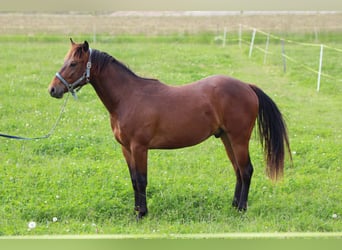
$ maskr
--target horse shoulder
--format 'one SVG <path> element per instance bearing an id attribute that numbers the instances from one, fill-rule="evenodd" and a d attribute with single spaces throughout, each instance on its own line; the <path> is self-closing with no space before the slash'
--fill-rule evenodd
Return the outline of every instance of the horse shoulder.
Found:
<path id="1" fill-rule="evenodd" d="M 157 107 L 149 105 L 147 98 L 144 100 L 135 102 L 130 105 L 127 105 L 118 112 L 118 114 L 111 114 L 111 124 L 114 135 L 117 141 L 122 145 L 129 148 L 131 144 L 134 143 L 142 145 L 148 145 L 151 138 L 156 125 L 157 117 Z"/>

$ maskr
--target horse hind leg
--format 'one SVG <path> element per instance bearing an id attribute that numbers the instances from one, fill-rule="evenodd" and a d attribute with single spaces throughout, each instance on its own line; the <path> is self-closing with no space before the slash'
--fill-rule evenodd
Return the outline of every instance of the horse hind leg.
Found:
<path id="1" fill-rule="evenodd" d="M 227 154 L 233 166 L 236 176 L 236 183 L 234 197 L 232 202 L 232 206 L 234 207 L 238 207 L 238 203 L 239 203 L 242 185 L 242 182 L 238 166 L 236 162 L 235 156 L 229 140 L 226 134 L 224 134 L 220 137 L 225 147 L 226 151 Z"/>
<path id="2" fill-rule="evenodd" d="M 251 180 L 253 173 L 253 167 L 248 154 L 248 158 L 245 164 L 241 165 L 239 165 L 240 169 L 239 169 L 242 185 L 240 193 L 240 199 L 237 208 L 239 211 L 243 211 L 247 210 L 248 200 L 249 191 L 250 187 Z"/>
<path id="3" fill-rule="evenodd" d="M 253 172 L 253 167 L 251 163 L 248 151 L 248 139 L 246 143 L 237 143 L 233 140 L 232 142 L 231 138 L 228 134 L 224 134 L 220 137 L 224 145 L 228 156 L 234 168 L 236 176 L 236 182 L 234 196 L 232 203 L 233 207 L 236 207 L 239 211 L 243 211 L 247 210 L 247 204 L 250 185 Z"/>

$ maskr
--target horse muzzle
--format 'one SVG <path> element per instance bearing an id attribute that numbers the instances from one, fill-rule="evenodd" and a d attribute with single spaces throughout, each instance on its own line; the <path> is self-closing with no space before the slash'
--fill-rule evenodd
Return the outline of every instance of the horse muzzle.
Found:
<path id="1" fill-rule="evenodd" d="M 48 91 L 51 96 L 51 97 L 58 98 L 58 99 L 62 98 L 65 92 L 65 91 L 64 87 L 63 87 L 56 85 L 51 84 L 48 89 Z"/>

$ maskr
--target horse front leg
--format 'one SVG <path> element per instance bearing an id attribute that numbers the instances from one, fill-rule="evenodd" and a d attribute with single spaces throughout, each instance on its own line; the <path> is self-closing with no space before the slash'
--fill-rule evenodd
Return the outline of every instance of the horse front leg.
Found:
<path id="1" fill-rule="evenodd" d="M 128 165 L 131 178 L 132 184 L 134 190 L 135 204 L 135 211 L 138 211 L 137 219 L 139 219 L 146 215 L 148 211 L 147 206 L 146 198 L 147 176 L 147 148 L 140 146 L 134 146 L 129 150 L 123 147 L 123 153 Z"/>
<path id="2" fill-rule="evenodd" d="M 136 179 L 136 187 L 137 191 L 136 200 L 138 215 L 137 214 L 137 219 L 139 219 L 146 215 L 147 215 L 148 212 L 146 198 L 147 176 L 147 147 L 137 144 L 131 146 L 131 150 L 133 159 L 133 171 L 135 171 Z"/>
<path id="3" fill-rule="evenodd" d="M 124 147 L 122 147 L 122 151 L 126 161 L 129 171 L 132 184 L 133 189 L 134 191 L 135 203 L 134 210 L 137 211 L 138 211 L 139 201 L 138 203 L 139 197 L 137 187 L 137 180 L 136 171 L 134 171 L 132 165 L 132 157 L 130 151 L 128 150 Z"/>
<path id="4" fill-rule="evenodd" d="M 137 193 L 136 198 L 138 206 L 136 206 L 136 211 L 138 212 L 137 217 L 137 219 L 139 219 L 147 215 L 148 212 L 146 198 L 147 176 L 147 173 L 139 173 L 138 171 L 137 176 Z"/>

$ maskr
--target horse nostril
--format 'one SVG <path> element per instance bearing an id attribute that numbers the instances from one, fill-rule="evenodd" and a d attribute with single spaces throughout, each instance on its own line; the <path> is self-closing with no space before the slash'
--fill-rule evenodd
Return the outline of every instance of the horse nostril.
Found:
<path id="1" fill-rule="evenodd" d="M 58 98 L 62 98 L 63 96 L 63 91 L 57 87 L 58 88 L 54 87 L 50 86 L 52 87 L 48 88 L 48 91 L 51 97 Z"/>
<path id="2" fill-rule="evenodd" d="M 49 90 L 50 95 L 53 97 L 56 95 L 56 91 L 55 87 L 51 87 Z"/>

